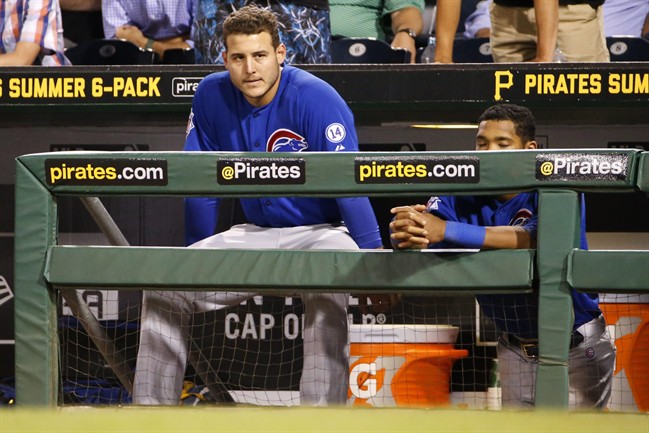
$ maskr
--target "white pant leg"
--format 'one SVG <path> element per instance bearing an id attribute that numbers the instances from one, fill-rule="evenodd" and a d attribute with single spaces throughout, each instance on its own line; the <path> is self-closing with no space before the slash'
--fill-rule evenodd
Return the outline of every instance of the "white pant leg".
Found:
<path id="1" fill-rule="evenodd" d="M 500 375 L 500 380 L 502 391 L 502 403 L 503 407 L 511 407 L 530 408 L 534 406 L 536 370 L 538 364 L 535 360 L 525 357 L 521 352 L 520 348 L 513 346 L 509 346 L 500 339 L 497 348 L 498 364 Z"/>
<path id="2" fill-rule="evenodd" d="M 161 404 L 171 405 L 179 402 L 187 355 L 187 342 L 191 312 L 187 310 L 188 304 L 174 300 L 174 292 L 164 292 L 144 291 L 143 296 L 143 303 L 140 327 L 140 338 L 133 389 L 133 403 L 146 405 Z"/>
<path id="3" fill-rule="evenodd" d="M 306 293 L 302 295 L 304 301 L 305 313 L 303 350 L 304 354 L 302 374 L 300 382 L 300 399 L 301 405 L 323 406 L 328 405 L 345 405 L 347 400 L 349 371 L 348 346 L 347 307 L 349 295 L 344 293 Z"/>
<path id="4" fill-rule="evenodd" d="M 188 355 L 189 334 L 193 313 L 217 310 L 236 305 L 250 298 L 254 294 L 239 292 L 145 291 L 143 295 L 143 305 L 140 329 L 140 339 L 133 390 L 133 403 L 145 405 L 174 405 L 179 403 Z"/>
<path id="5" fill-rule="evenodd" d="M 600 316 L 577 329 L 584 337 L 584 341 L 569 351 L 569 381 L 570 385 L 569 408 L 586 408 L 590 409 L 599 408 L 606 408 L 612 392 L 612 384 L 615 366 L 616 348 L 606 328 L 604 317 Z"/>
<path id="6" fill-rule="evenodd" d="M 140 339 L 134 383 L 133 400 L 135 404 L 151 405 L 158 404 L 174 405 L 179 403 L 187 360 L 189 331 L 193 313 L 216 310 L 236 305 L 255 295 L 242 292 L 144 291 L 140 328 Z M 250 225 L 241 225 L 223 233 L 207 238 L 194 244 L 189 248 L 268 248 L 275 247 L 277 243 L 277 236 Z M 251 230 L 254 236 L 250 236 Z"/>
<path id="7" fill-rule="evenodd" d="M 582 408 L 605 408 L 610 398 L 615 364 L 616 349 L 608 333 L 603 316 L 601 316 L 576 329 L 584 335 L 584 341 L 570 350 L 568 364 L 569 386 L 569 409 Z M 503 406 L 516 407 L 534 407 L 537 360 L 525 357 L 519 347 L 509 346 L 499 340 L 498 353 L 502 392 Z"/>
<path id="8" fill-rule="evenodd" d="M 347 311 L 349 295 L 345 293 L 318 293 L 312 292 L 302 294 L 305 311 L 303 350 L 303 366 L 300 384 L 300 397 L 301 405 L 345 405 L 347 401 L 349 370 L 348 326 Z M 359 248 L 344 227 L 333 227 L 329 225 L 312 226 L 283 229 L 281 248 L 294 249 L 341 249 L 350 250 Z M 332 269 L 313 269 L 312 272 L 332 272 Z"/>

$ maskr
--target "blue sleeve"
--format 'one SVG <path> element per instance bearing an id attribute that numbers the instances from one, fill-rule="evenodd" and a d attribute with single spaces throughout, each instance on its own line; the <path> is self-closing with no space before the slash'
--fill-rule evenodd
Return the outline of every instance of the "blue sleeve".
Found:
<path id="1" fill-rule="evenodd" d="M 185 239 L 186 245 L 190 245 L 214 234 L 216 226 L 218 214 L 219 199 L 215 198 L 199 198 L 185 198 Z"/>
<path id="2" fill-rule="evenodd" d="M 428 212 L 437 216 L 447 221 L 461 222 L 458 217 L 455 208 L 455 196 L 432 196 L 428 201 L 426 206 Z"/>
<path id="3" fill-rule="evenodd" d="M 358 151 L 358 141 L 352 112 L 342 98 L 330 85 L 318 80 L 302 88 L 301 99 L 304 104 L 303 112 L 308 113 L 307 124 L 305 128 L 307 136 L 307 142 L 314 145 L 314 151 Z M 336 198 L 341 217 L 359 248 L 378 248 L 382 246 L 382 242 L 375 214 L 367 197 Z"/>
<path id="4" fill-rule="evenodd" d="M 455 207 L 455 196 L 432 196 L 427 203 L 427 212 L 437 216 L 446 221 L 460 222 Z M 462 246 L 446 241 L 442 241 L 434 244 L 429 244 L 429 248 L 457 248 Z"/>
<path id="5" fill-rule="evenodd" d="M 358 151 L 358 141 L 352 112 L 340 95 L 328 84 L 320 80 L 308 82 L 306 86 L 300 87 L 300 109 L 305 117 L 302 130 L 306 133 L 306 139 L 311 151 Z"/>
<path id="6" fill-rule="evenodd" d="M 536 239 L 537 238 L 538 228 L 538 215 L 533 215 L 527 222 L 524 226 L 520 226 L 531 235 L 532 239 Z"/>
<path id="7" fill-rule="evenodd" d="M 195 198 L 185 198 L 185 241 L 188 246 L 214 234 L 218 218 L 219 198 Z M 206 151 L 219 150 L 214 138 L 209 135 L 210 125 L 207 116 L 208 106 L 202 103 L 203 87 L 199 85 L 195 95 L 187 126 L 184 151 Z"/>
<path id="8" fill-rule="evenodd" d="M 361 248 L 371 249 L 372 248 L 378 248 L 382 246 L 382 242 L 377 221 L 371 203 L 367 197 L 353 197 L 349 198 L 340 198 L 336 199 L 343 220 L 356 244 Z"/>

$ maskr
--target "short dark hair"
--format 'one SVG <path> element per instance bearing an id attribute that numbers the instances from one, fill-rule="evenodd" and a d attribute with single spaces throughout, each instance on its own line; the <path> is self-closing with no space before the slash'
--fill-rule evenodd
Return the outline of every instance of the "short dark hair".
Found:
<path id="1" fill-rule="evenodd" d="M 268 32 L 271 36 L 273 47 L 276 48 L 280 45 L 280 40 L 278 30 L 278 22 L 274 13 L 269 9 L 263 8 L 256 5 L 252 4 L 243 7 L 229 15 L 224 22 L 223 27 L 223 39 L 227 51 L 227 36 L 234 34 L 254 35 L 264 32 Z"/>
<path id="2" fill-rule="evenodd" d="M 524 143 L 535 140 L 536 131 L 535 120 L 531 111 L 525 107 L 512 104 L 503 103 L 494 105 L 486 109 L 478 119 L 479 122 L 492 120 L 493 121 L 512 121 L 515 128 L 515 132 L 521 139 Z"/>

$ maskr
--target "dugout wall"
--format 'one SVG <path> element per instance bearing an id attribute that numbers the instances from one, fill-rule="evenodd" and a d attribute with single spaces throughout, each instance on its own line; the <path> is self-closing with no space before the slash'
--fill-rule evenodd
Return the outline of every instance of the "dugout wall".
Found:
<path id="1" fill-rule="evenodd" d="M 540 406 L 567 407 L 567 359 L 572 310 L 569 288 L 623 293 L 649 291 L 646 273 L 649 251 L 593 252 L 577 251 L 579 214 L 575 191 L 605 192 L 649 191 L 649 154 L 632 150 L 583 150 L 573 151 L 398 153 L 349 154 L 307 153 L 289 157 L 261 154 L 155 152 L 139 153 L 66 152 L 20 156 L 17 160 L 15 284 L 16 288 L 16 372 L 17 400 L 31 404 L 51 406 L 58 405 L 58 346 L 55 293 L 58 289 L 99 286 L 123 290 L 148 288 L 193 290 L 220 288 L 276 292 L 278 287 L 291 292 L 306 290 L 383 291 L 425 294 L 433 292 L 460 293 L 531 291 L 535 272 L 540 282 L 540 363 L 536 400 Z M 420 194 L 488 194 L 535 190 L 540 193 L 538 250 L 468 252 L 456 254 L 377 251 L 307 251 L 251 250 L 225 251 L 146 247 L 82 247 L 57 245 L 57 196 L 106 196 L 157 195 L 180 196 L 230 196 L 289 195 L 330 197 L 359 195 L 388 196 Z M 376 170 L 377 165 L 444 164 L 458 163 L 472 168 L 471 174 L 452 183 L 416 182 L 405 172 L 387 176 Z M 300 168 L 300 178 L 289 184 L 271 184 L 266 181 L 237 182 L 228 169 L 237 163 L 262 164 L 294 164 Z M 622 169 L 579 176 L 567 170 L 547 171 L 548 165 L 564 159 L 593 167 L 606 160 Z M 307 269 L 323 265 L 336 271 L 319 276 L 305 271 L 287 276 L 284 269 Z M 222 269 L 208 272 L 196 263 L 208 260 L 223 262 Z M 511 272 L 501 273 L 499 263 L 511 264 Z"/>

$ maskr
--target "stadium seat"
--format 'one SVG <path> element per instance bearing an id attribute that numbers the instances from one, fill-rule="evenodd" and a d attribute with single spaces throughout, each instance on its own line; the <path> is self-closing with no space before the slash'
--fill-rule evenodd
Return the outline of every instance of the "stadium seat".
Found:
<path id="1" fill-rule="evenodd" d="M 468 39 L 464 38 L 456 38 L 454 42 L 453 59 L 454 63 L 492 63 L 493 61 L 491 48 L 489 38 L 472 38 Z"/>
<path id="2" fill-rule="evenodd" d="M 84 42 L 74 47 L 69 48 L 65 51 L 65 55 L 73 65 L 116 65 L 151 64 L 154 62 L 155 54 L 152 50 L 145 50 L 128 41 L 119 39 L 96 39 Z"/>
<path id="3" fill-rule="evenodd" d="M 168 49 L 164 51 L 164 55 L 162 59 L 159 63 L 166 64 L 195 64 L 195 52 L 193 48 L 184 49 L 180 48 L 175 49 Z"/>
<path id="4" fill-rule="evenodd" d="M 402 48 L 397 49 L 393 48 L 386 42 L 372 38 L 343 38 L 332 41 L 332 63 L 410 63 L 410 52 Z"/>
<path id="5" fill-rule="evenodd" d="M 607 44 L 610 54 L 610 61 L 649 61 L 649 40 L 640 37 L 628 36 L 611 36 L 606 38 Z"/>

